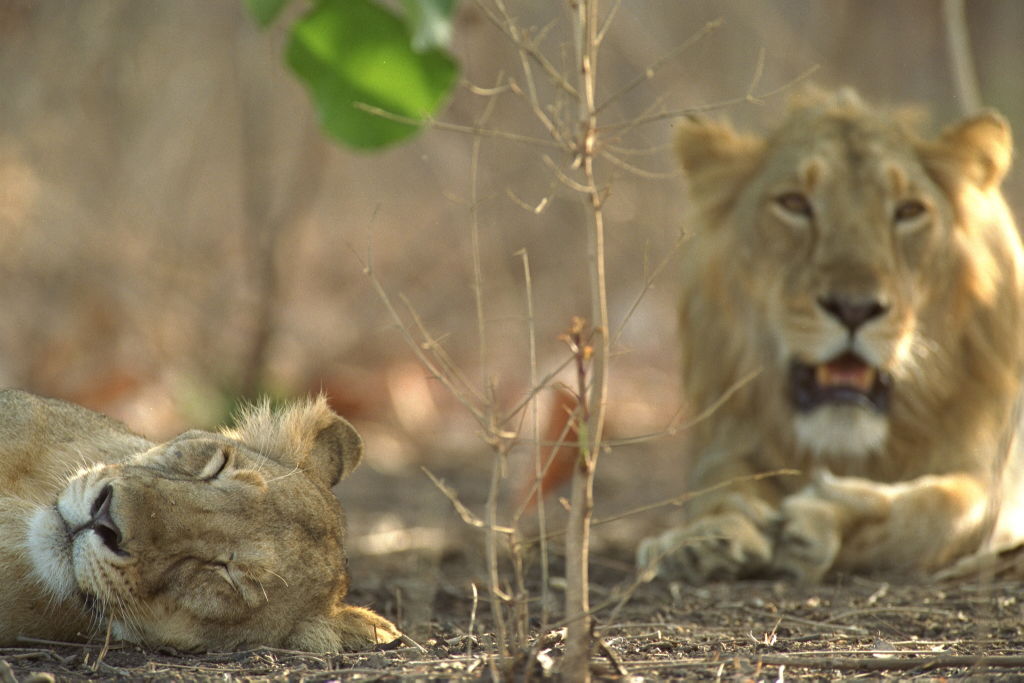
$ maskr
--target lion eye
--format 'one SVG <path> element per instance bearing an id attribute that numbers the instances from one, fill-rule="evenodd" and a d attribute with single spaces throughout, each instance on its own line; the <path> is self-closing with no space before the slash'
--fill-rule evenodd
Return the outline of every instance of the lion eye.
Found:
<path id="1" fill-rule="evenodd" d="M 216 478 L 229 466 L 232 456 L 232 451 L 230 447 L 225 446 L 218 449 L 208 461 L 199 474 L 199 479 L 206 480 L 211 480 Z"/>
<path id="2" fill-rule="evenodd" d="M 775 197 L 776 204 L 789 213 L 802 216 L 809 218 L 813 217 L 813 209 L 810 202 L 806 196 L 798 192 L 788 192 Z"/>
<path id="3" fill-rule="evenodd" d="M 910 199 L 899 202 L 894 211 L 893 217 L 896 222 L 902 222 L 914 219 L 925 213 L 927 207 L 920 200 L 914 199 Z"/>

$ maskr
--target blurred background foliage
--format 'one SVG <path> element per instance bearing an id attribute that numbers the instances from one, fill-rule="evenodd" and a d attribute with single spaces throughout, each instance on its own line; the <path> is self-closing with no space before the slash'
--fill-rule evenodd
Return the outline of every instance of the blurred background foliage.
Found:
<path id="1" fill-rule="evenodd" d="M 287 52 L 287 63 L 311 91 L 324 130 L 348 146 L 357 149 L 374 149 L 393 144 L 415 133 L 421 126 L 386 117 L 383 113 L 420 123 L 433 116 L 448 97 L 458 74 L 457 66 L 445 49 L 449 45 L 453 3 L 449 0 L 406 0 L 404 13 L 398 14 L 372 0 L 318 0 L 290 29 Z M 273 20 L 261 0 L 250 6 L 260 24 L 267 25 Z M 367 107 L 383 111 L 379 115 Z"/>
<path id="2" fill-rule="evenodd" d="M 520 250 L 527 250 L 532 268 L 542 373 L 566 355 L 557 337 L 572 315 L 589 311 L 585 240 L 578 197 L 561 186 L 541 157 L 551 151 L 493 137 L 481 140 L 476 206 L 471 206 L 471 135 L 432 129 L 376 155 L 353 154 L 322 133 L 310 97 L 285 62 L 290 29 L 312 5 L 294 0 L 263 30 L 242 1 L 179 0 L 175 2 L 4 0 L 0 13 L 0 384 L 67 398 L 119 417 L 154 439 L 223 420 L 238 398 L 268 393 L 281 397 L 326 389 L 370 442 L 369 468 L 392 471 L 481 452 L 470 421 L 412 359 L 362 272 L 369 254 L 386 288 L 403 294 L 469 377 L 482 374 L 475 326 L 469 229 L 472 208 L 481 229 L 489 336 L 487 372 L 496 378 L 499 400 L 514 401 L 528 386 L 528 342 Z M 958 116 L 938 0 L 772 0 L 625 0 L 601 49 L 599 100 L 622 89 L 707 23 L 722 18 L 722 25 L 602 110 L 606 142 L 623 163 L 605 165 L 612 319 L 625 319 L 651 268 L 677 246 L 686 204 L 669 145 L 673 120 L 659 114 L 743 97 L 762 64 L 757 92 L 771 91 L 818 64 L 813 80 L 827 86 L 854 85 L 870 100 L 925 103 L 940 124 Z M 661 430 L 678 409 L 675 368 L 674 280 L 670 266 L 647 293 L 615 346 L 609 428 L 618 437 Z M 461 66 L 460 82 L 440 119 L 475 126 L 496 96 L 486 127 L 536 137 L 546 136 L 523 97 L 491 90 L 519 72 L 516 50 L 472 0 L 457 6 L 450 50 Z M 983 98 L 1024 132 L 1024 89 L 1018 71 L 1024 57 L 1024 6 L 1009 0 L 968 0 L 968 21 Z M 558 68 L 571 62 L 571 39 L 557 22 L 565 2 L 508 2 L 520 25 L 544 34 L 543 51 Z M 784 110 L 784 94 L 714 111 L 745 126 L 765 126 Z M 636 457 L 677 457 L 678 440 L 667 438 Z M 1019 168 L 1006 184 L 1011 201 L 1019 211 L 1024 192 Z"/>

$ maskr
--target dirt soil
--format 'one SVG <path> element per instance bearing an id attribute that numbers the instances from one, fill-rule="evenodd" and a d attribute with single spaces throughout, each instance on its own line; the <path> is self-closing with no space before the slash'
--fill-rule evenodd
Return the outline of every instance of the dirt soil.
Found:
<path id="1" fill-rule="evenodd" d="M 597 609 L 593 670 L 597 679 L 818 680 L 856 677 L 937 679 L 1017 676 L 1024 673 L 1024 582 L 1002 580 L 935 582 L 845 576 L 820 586 L 806 587 L 777 582 L 725 583 L 696 587 L 660 581 L 638 584 L 630 560 L 636 537 L 649 532 L 650 521 L 639 517 L 597 528 L 592 566 L 592 603 Z M 101 639 L 85 646 L 25 642 L 25 647 L 0 649 L 0 681 L 59 680 L 263 681 L 512 679 L 521 680 L 556 678 L 563 649 L 556 606 L 546 629 L 540 623 L 538 562 L 533 552 L 526 559 L 531 618 L 527 642 L 510 658 L 494 657 L 495 629 L 490 613 L 481 533 L 464 525 L 424 475 L 367 471 L 359 484 L 339 492 L 349 509 L 353 603 L 372 606 L 401 625 L 411 642 L 372 653 L 317 655 L 272 649 L 199 655 L 147 650 L 114 642 L 105 650 Z M 441 474 L 461 492 L 468 507 L 475 508 L 486 494 L 487 467 L 457 467 Z M 558 546 L 553 544 L 551 604 L 560 603 Z M 597 489 L 615 506 L 624 503 L 612 494 L 625 488 L 607 481 Z M 393 491 L 402 492 L 402 515 L 386 515 Z"/>

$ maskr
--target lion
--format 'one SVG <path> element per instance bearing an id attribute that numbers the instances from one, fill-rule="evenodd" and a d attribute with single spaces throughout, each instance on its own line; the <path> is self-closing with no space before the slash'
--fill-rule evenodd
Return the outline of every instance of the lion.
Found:
<path id="1" fill-rule="evenodd" d="M 300 401 L 275 413 L 266 403 L 249 408 L 234 428 L 215 433 L 193 430 L 160 444 L 151 443 L 114 420 L 70 403 L 13 390 L 0 391 L 0 614 L 0 645 L 12 645 L 24 638 L 71 641 L 104 634 L 149 647 L 168 647 L 183 651 L 222 651 L 264 646 L 319 652 L 357 650 L 391 642 L 401 636 L 393 624 L 370 610 L 343 603 L 349 584 L 343 510 L 330 488 L 355 468 L 362 456 L 362 440 L 352 426 L 329 409 L 324 398 Z"/>
<path id="2" fill-rule="evenodd" d="M 680 319 L 684 400 L 701 419 L 689 433 L 692 457 L 687 523 L 640 543 L 638 565 L 666 577 L 694 582 L 776 576 L 814 583 L 833 573 L 927 574 L 987 545 L 1019 540 L 1023 526 L 1017 427 L 1024 347 L 1021 240 L 1000 189 L 1012 152 L 1010 128 L 999 114 L 987 110 L 954 124 L 933 138 L 919 136 L 912 111 L 874 109 L 849 89 L 830 94 L 812 92 L 797 100 L 783 123 L 767 137 L 739 132 L 724 122 L 687 119 L 678 130 L 677 152 L 688 183 L 694 219 L 683 257 Z"/>

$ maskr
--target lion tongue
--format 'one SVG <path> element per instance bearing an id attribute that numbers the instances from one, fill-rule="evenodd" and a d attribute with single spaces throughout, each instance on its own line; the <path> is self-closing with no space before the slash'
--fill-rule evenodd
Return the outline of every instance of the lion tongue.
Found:
<path id="1" fill-rule="evenodd" d="M 876 380 L 876 370 L 859 359 L 849 354 L 826 364 L 815 366 L 815 380 L 818 386 L 824 388 L 849 388 L 864 393 L 870 392 Z"/>

